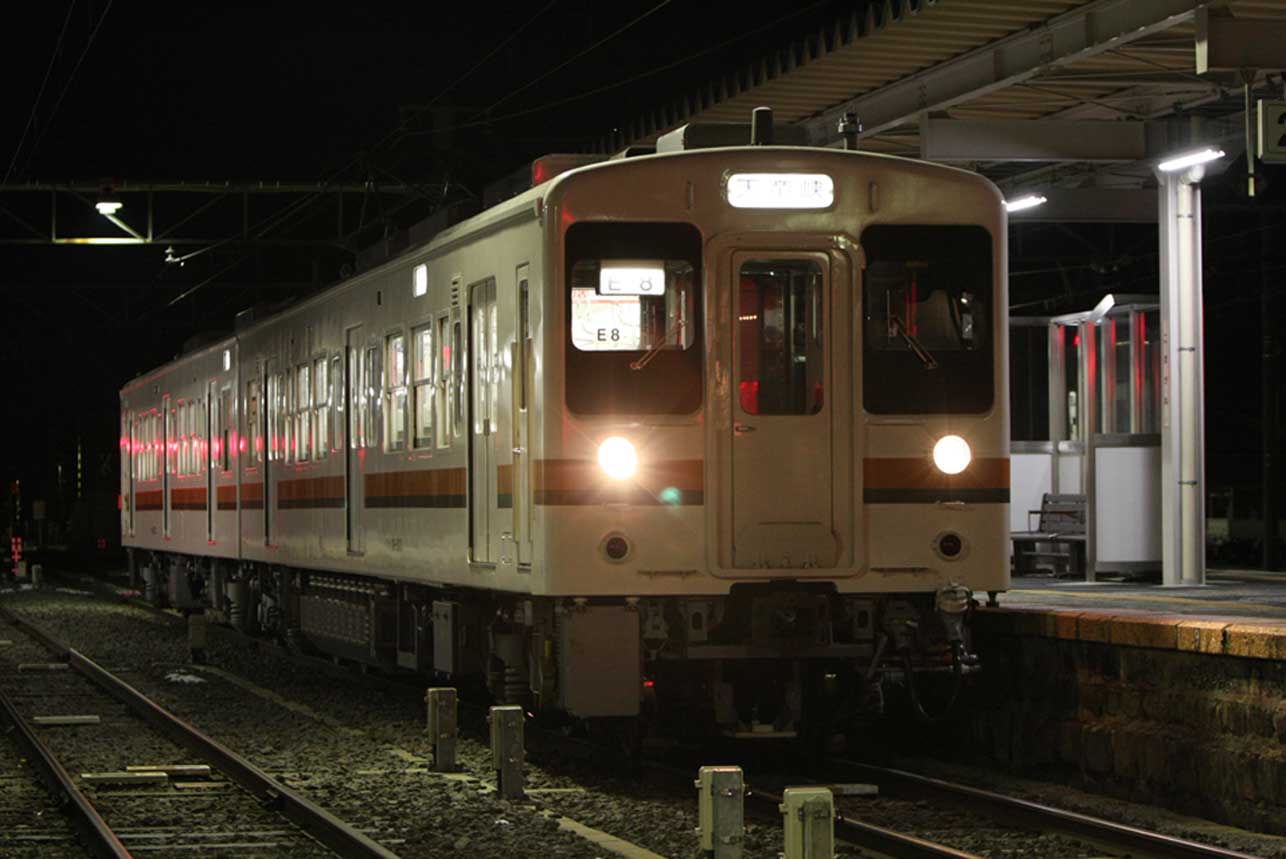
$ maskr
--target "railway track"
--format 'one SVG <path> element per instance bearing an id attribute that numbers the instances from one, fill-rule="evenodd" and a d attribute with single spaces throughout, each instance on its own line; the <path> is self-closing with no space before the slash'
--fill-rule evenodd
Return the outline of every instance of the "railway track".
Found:
<path id="1" fill-rule="evenodd" d="M 0 651 L 0 703 L 17 728 L 75 813 L 78 826 L 97 855 L 120 856 L 200 852 L 204 856 L 294 856 L 322 859 L 339 856 L 367 859 L 397 859 L 397 855 L 269 776 L 236 754 L 167 712 L 116 675 L 76 651 L 66 647 L 35 626 L 0 607 L 0 639 L 12 642 Z M 177 766 L 181 769 L 145 772 L 127 767 Z"/>
<path id="2" fill-rule="evenodd" d="M 879 801 L 837 797 L 837 813 L 878 819 L 891 815 L 906 816 L 908 804 L 919 808 L 930 805 L 941 829 L 969 830 L 969 839 L 976 838 L 979 829 L 987 824 L 1014 833 L 1025 833 L 1029 847 L 1045 842 L 1046 846 L 1029 855 L 1084 856 L 1117 856 L 1135 859 L 1256 859 L 1249 854 L 1155 832 L 991 791 L 899 770 L 843 760 L 828 761 L 827 776 L 837 781 L 873 784 L 880 788 Z M 1080 852 L 1062 852 L 1070 847 Z"/>
<path id="3" fill-rule="evenodd" d="M 1181 859 L 1250 859 L 1250 854 L 1176 838 L 908 773 L 839 760 L 823 779 L 811 779 L 812 783 L 865 782 L 881 786 L 878 800 L 837 797 L 836 839 L 880 855 L 932 859 L 1035 856 L 1074 859 L 1105 856 L 1174 857 Z M 671 767 L 665 788 L 609 787 L 601 791 L 596 783 L 582 791 L 567 788 L 559 778 L 533 774 L 533 784 L 542 785 L 549 793 L 534 792 L 544 807 L 638 842 L 663 855 L 687 855 L 691 847 L 689 816 L 695 811 L 691 785 L 694 769 L 687 760 L 680 768 Z M 758 777 L 753 766 L 748 771 L 751 791 L 747 799 L 747 814 L 757 817 L 758 839 L 748 839 L 746 857 L 772 857 L 780 847 L 778 797 L 774 788 L 808 783 Z M 545 773 L 568 772 L 568 761 L 588 761 L 601 772 L 620 767 L 620 759 L 599 750 L 587 750 L 583 741 L 560 748 L 558 736 L 530 729 L 529 746 L 534 760 L 548 764 Z M 633 821 L 622 824 L 619 810 L 638 801 L 638 819 L 658 822 L 672 834 L 652 841 Z M 272 657 L 287 659 L 301 671 L 316 669 L 328 677 L 336 673 L 335 666 L 314 658 L 298 658 L 274 647 Z M 385 696 L 391 702 L 401 683 L 347 673 L 352 685 L 385 686 Z M 465 764 L 479 781 L 489 780 L 488 763 Z M 403 735 L 402 746 L 415 749 L 411 737 Z M 266 656 L 261 643 L 253 651 Z M 661 774 L 667 767 L 650 768 Z"/>

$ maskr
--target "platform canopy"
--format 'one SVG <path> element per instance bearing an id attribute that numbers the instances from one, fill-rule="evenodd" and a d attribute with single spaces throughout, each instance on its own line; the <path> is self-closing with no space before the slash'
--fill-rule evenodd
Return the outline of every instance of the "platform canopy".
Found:
<path id="1" fill-rule="evenodd" d="M 598 142 L 603 152 L 652 143 L 662 134 L 690 122 L 747 122 L 754 106 L 772 106 L 777 121 L 803 125 L 816 145 L 841 146 L 838 122 L 848 112 L 861 120 L 860 148 L 957 164 L 983 172 L 1008 191 L 1035 185 L 1118 190 L 1118 195 L 1083 194 L 1029 214 L 1055 220 L 1155 220 L 1155 194 L 1132 196 L 1125 192 L 1154 184 L 1149 161 L 1197 138 L 1216 138 L 1236 150 L 1242 146 L 1240 64 L 1256 59 L 1245 54 L 1249 34 L 1266 45 L 1286 44 L 1286 0 L 1235 0 L 1231 3 L 1177 0 L 883 0 L 802 39 L 786 44 L 751 66 L 733 70 L 620 125 L 618 131 Z M 1251 72 L 1262 93 L 1282 98 L 1280 66 Z"/>

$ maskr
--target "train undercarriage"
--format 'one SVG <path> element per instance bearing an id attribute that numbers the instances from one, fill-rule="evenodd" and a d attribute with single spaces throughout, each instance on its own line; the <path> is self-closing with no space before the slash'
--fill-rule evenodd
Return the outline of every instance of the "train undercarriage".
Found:
<path id="1" fill-rule="evenodd" d="M 727 596 L 614 598 L 527 597 L 494 591 L 430 586 L 334 573 L 130 549 L 131 579 L 152 604 L 198 614 L 251 635 L 272 637 L 301 652 L 321 654 L 388 671 L 411 671 L 435 682 L 487 690 L 493 700 L 589 723 L 631 722 L 644 732 L 669 737 L 723 735 L 741 738 L 838 737 L 884 716 L 931 721 L 948 716 L 977 662 L 968 645 L 972 593 L 954 584 L 933 593 L 860 595 L 839 594 L 831 582 L 772 581 L 734 584 Z"/>

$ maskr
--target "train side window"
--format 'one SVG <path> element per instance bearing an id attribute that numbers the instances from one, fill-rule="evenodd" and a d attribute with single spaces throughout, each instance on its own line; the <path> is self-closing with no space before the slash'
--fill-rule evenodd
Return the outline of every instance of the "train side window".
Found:
<path id="1" fill-rule="evenodd" d="M 216 457 L 219 463 L 221 471 L 227 474 L 231 469 L 232 447 L 235 443 L 233 416 L 233 393 L 231 387 L 225 387 L 220 390 L 219 401 L 219 449 Z"/>
<path id="2" fill-rule="evenodd" d="M 330 392 L 327 358 L 316 358 L 313 371 L 314 403 L 314 458 L 323 459 L 329 450 Z"/>
<path id="3" fill-rule="evenodd" d="M 435 428 L 436 446 L 440 449 L 450 447 L 450 428 L 448 420 L 448 381 L 451 358 L 451 351 L 448 337 L 449 323 L 448 318 L 444 315 L 437 320 L 437 337 L 438 349 L 434 356 L 434 361 L 431 369 L 434 404 L 433 424 Z"/>
<path id="4" fill-rule="evenodd" d="M 249 465 L 254 466 L 259 464 L 262 459 L 262 441 L 260 433 L 260 383 L 256 378 L 247 382 L 246 391 L 245 437 L 247 445 L 247 460 Z"/>
<path id="5" fill-rule="evenodd" d="M 296 417 L 297 451 L 298 461 L 307 461 L 311 459 L 312 437 L 311 427 L 312 399 L 310 364 L 306 363 L 297 368 Z"/>
<path id="6" fill-rule="evenodd" d="M 340 355 L 336 354 L 330 360 L 329 383 L 329 412 L 332 422 L 330 431 L 330 450 L 335 453 L 344 449 L 344 408 L 342 381 L 343 377 L 342 362 Z"/>
<path id="7" fill-rule="evenodd" d="M 278 393 L 279 405 L 278 412 L 279 434 L 281 446 L 279 459 L 287 463 L 292 462 L 294 458 L 293 448 L 295 435 L 293 429 L 293 421 L 291 415 L 291 404 L 293 399 L 291 393 L 291 374 L 287 371 L 278 374 Z"/>
<path id="8" fill-rule="evenodd" d="M 879 414 L 978 414 L 992 409 L 996 373 L 993 364 L 993 241 L 990 233 L 979 225 L 879 225 L 865 228 L 860 239 L 868 262 L 863 277 L 863 398 L 866 411 Z"/>
<path id="9" fill-rule="evenodd" d="M 432 422 L 434 402 L 432 375 L 433 356 L 432 325 L 426 325 L 412 330 L 414 420 L 413 447 L 424 448 L 433 445 Z"/>
<path id="10" fill-rule="evenodd" d="M 386 415 L 387 425 L 385 429 L 386 450 L 404 450 L 406 445 L 407 405 L 407 369 L 405 336 L 400 333 L 386 337 Z"/>
<path id="11" fill-rule="evenodd" d="M 450 354 L 451 360 L 450 404 L 452 417 L 453 437 L 463 437 L 465 418 L 465 353 L 463 346 L 462 324 L 458 319 L 452 322 Z"/>
<path id="12" fill-rule="evenodd" d="M 818 414 L 823 408 L 825 382 L 823 284 L 821 267 L 813 260 L 779 259 L 775 260 L 751 260 L 742 265 L 740 273 L 738 317 L 739 335 L 739 399 L 742 411 L 750 415 L 792 414 L 797 415 Z"/>
<path id="13" fill-rule="evenodd" d="M 379 442 L 376 431 L 377 421 L 377 406 L 379 402 L 380 385 L 379 370 L 380 350 L 375 347 L 368 347 L 365 352 L 363 372 L 364 384 L 364 393 L 361 407 L 363 440 L 366 447 L 376 447 Z"/>

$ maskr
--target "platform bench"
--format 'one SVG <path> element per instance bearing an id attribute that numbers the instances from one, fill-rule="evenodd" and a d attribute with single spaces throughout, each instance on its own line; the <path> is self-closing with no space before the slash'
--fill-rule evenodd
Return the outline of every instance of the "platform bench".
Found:
<path id="1" fill-rule="evenodd" d="M 1043 495 L 1040 510 L 1029 511 L 1027 520 L 1030 528 L 1033 516 L 1038 516 L 1037 527 L 1033 530 L 1012 533 L 1013 553 L 1013 572 L 1017 576 L 1036 572 L 1038 560 L 1046 562 L 1045 566 L 1051 566 L 1055 575 L 1062 571 L 1069 575 L 1084 575 L 1086 567 L 1086 531 L 1087 509 L 1086 496 L 1082 494 L 1047 494 Z"/>

